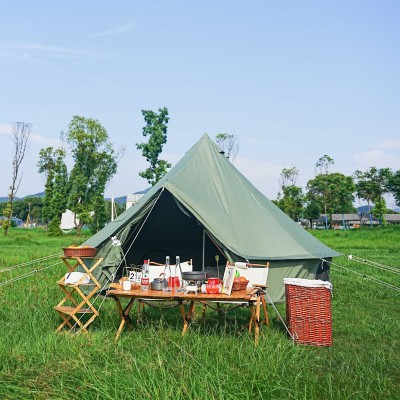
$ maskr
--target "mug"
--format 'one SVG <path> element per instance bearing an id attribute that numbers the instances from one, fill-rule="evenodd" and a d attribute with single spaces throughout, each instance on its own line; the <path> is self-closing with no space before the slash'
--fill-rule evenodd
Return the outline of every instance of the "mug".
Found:
<path id="1" fill-rule="evenodd" d="M 126 280 L 122 281 L 122 288 L 124 291 L 128 291 L 131 290 L 131 282 L 129 280 Z"/>

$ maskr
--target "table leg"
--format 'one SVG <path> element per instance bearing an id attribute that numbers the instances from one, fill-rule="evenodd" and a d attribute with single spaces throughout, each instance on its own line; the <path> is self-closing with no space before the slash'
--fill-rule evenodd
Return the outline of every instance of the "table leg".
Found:
<path id="1" fill-rule="evenodd" d="M 183 322 L 184 324 L 182 332 L 182 337 L 185 334 L 188 326 L 188 322 L 186 312 L 182 301 L 179 301 L 179 306 L 182 318 L 183 318 Z"/>
<path id="2" fill-rule="evenodd" d="M 253 321 L 255 320 L 255 308 L 254 304 L 251 304 L 250 309 L 250 320 L 248 326 L 248 328 L 249 334 L 252 330 Z"/>
<path id="3" fill-rule="evenodd" d="M 260 305 L 261 301 L 259 296 L 256 303 L 255 323 L 255 343 L 256 345 L 258 344 L 260 325 Z"/>
<path id="4" fill-rule="evenodd" d="M 187 313 L 186 312 L 182 301 L 180 301 L 179 304 L 180 310 L 184 323 L 184 324 L 182 332 L 182 336 L 184 336 L 186 332 L 190 321 L 194 312 L 194 301 L 191 301 Z"/>
<path id="5" fill-rule="evenodd" d="M 115 299 L 119 313 L 121 318 L 121 322 L 118 329 L 116 334 L 115 341 L 118 341 L 120 335 L 126 324 L 128 322 L 128 326 L 132 329 L 132 322 L 129 315 L 130 312 L 134 303 L 135 298 L 131 298 L 128 303 L 126 307 L 123 309 L 120 301 L 118 297 L 113 298 Z"/>
<path id="6" fill-rule="evenodd" d="M 188 312 L 187 317 L 189 320 L 189 321 L 191 320 L 194 313 L 194 301 L 191 301 L 190 303 Z"/>
<path id="7" fill-rule="evenodd" d="M 264 295 L 262 295 L 261 298 L 262 305 L 264 314 L 264 318 L 263 322 L 268 326 L 269 326 L 269 319 L 267 309 L 266 301 Z"/>

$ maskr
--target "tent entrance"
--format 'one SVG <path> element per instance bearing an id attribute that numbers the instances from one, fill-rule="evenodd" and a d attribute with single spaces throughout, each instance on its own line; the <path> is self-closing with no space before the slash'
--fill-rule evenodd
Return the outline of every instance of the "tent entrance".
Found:
<path id="1" fill-rule="evenodd" d="M 123 246 L 123 250 L 128 264 L 141 265 L 144 259 L 150 259 L 157 262 L 164 263 L 166 255 L 170 257 L 171 263 L 175 263 L 175 258 L 178 254 L 181 260 L 193 259 L 194 269 L 201 270 L 203 266 L 203 260 L 205 269 L 216 267 L 216 256 L 219 256 L 219 265 L 225 265 L 226 261 L 225 257 L 217 247 L 204 232 L 204 226 L 190 213 L 166 190 L 164 190 L 140 231 L 140 232 L 133 244 L 136 225 L 132 227 Z"/>

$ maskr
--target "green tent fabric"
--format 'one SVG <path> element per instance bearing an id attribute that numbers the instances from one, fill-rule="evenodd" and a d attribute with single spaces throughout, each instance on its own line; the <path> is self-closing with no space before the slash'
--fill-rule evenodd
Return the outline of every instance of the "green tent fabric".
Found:
<path id="1" fill-rule="evenodd" d="M 193 258 L 195 269 L 215 266 L 217 254 L 221 266 L 227 261 L 247 261 L 257 263 L 269 261 L 271 266 L 268 283 L 273 301 L 282 300 L 284 294 L 283 277 L 297 277 L 314 279 L 324 266 L 320 259 L 328 259 L 339 254 L 320 242 L 292 220 L 261 193 L 244 177 L 220 151 L 219 147 L 205 134 L 164 177 L 136 204 L 84 243 L 98 248 L 98 256 L 105 258 L 97 273 L 99 279 L 104 283 L 110 279 L 118 266 L 139 265 L 146 257 L 162 263 L 168 254 L 173 261 L 178 254 L 182 260 Z M 122 251 L 112 246 L 111 237 L 116 236 L 122 243 Z"/>

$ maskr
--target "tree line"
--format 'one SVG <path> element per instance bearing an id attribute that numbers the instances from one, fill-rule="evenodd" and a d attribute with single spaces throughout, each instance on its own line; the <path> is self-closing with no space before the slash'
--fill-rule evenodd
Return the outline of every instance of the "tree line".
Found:
<path id="1" fill-rule="evenodd" d="M 354 205 L 355 198 L 366 201 L 369 209 L 384 224 L 384 214 L 388 213 L 384 196 L 392 193 L 397 205 L 400 205 L 400 170 L 394 171 L 389 168 L 382 168 L 372 167 L 364 171 L 357 170 L 350 176 L 335 172 L 330 172 L 330 168 L 334 163 L 334 159 L 327 155 L 323 155 L 315 164 L 315 177 L 307 182 L 305 194 L 302 188 L 296 185 L 299 172 L 296 167 L 284 168 L 280 176 L 280 189 L 275 204 L 294 220 L 298 221 L 302 218 L 307 219 L 311 222 L 319 218 L 321 214 L 326 214 L 332 221 L 332 214 L 356 213 Z"/>
<path id="2" fill-rule="evenodd" d="M 19 202 L 14 202 L 21 180 L 20 167 L 28 144 L 32 126 L 23 122 L 18 122 L 13 129 L 14 152 L 12 182 L 7 202 L 0 205 L 0 210 L 5 217 L 2 223 L 3 233 L 7 236 L 8 228 L 12 225 L 12 216 L 18 216 L 25 221 L 30 218 L 47 226 L 49 235 L 61 235 L 60 226 L 62 215 L 68 208 L 75 214 L 75 224 L 78 236 L 83 226 L 89 226 L 94 233 L 100 230 L 110 219 L 110 205 L 104 199 L 105 188 L 116 172 L 119 160 L 123 154 L 123 149 L 117 151 L 111 142 L 106 129 L 96 119 L 74 116 L 71 121 L 66 132 L 61 133 L 61 146 L 42 148 L 39 153 L 39 160 L 37 164 L 38 172 L 45 177 L 45 193 L 43 198 L 29 198 Z M 158 113 L 150 110 L 141 110 L 146 124 L 142 129 L 143 136 L 148 137 L 148 142 L 136 144 L 137 149 L 141 150 L 149 165 L 147 169 L 138 173 L 153 186 L 168 170 L 171 166 L 168 162 L 158 158 L 167 139 L 167 124 L 169 120 L 167 108 L 160 108 Z M 65 161 L 68 154 L 75 162 L 69 172 Z"/>
<path id="3" fill-rule="evenodd" d="M 28 144 L 32 124 L 18 122 L 12 130 L 14 149 L 12 182 L 7 203 L 0 205 L 0 210 L 6 218 L 3 222 L 3 231 L 6 236 L 13 215 L 18 216 L 25 221 L 28 217 L 47 226 L 50 235 L 61 235 L 60 225 L 62 214 L 68 209 L 74 213 L 76 219 L 75 224 L 78 235 L 84 225 L 89 226 L 94 233 L 100 230 L 110 219 L 110 204 L 104 200 L 104 194 L 108 183 L 117 171 L 118 162 L 123 155 L 124 149 L 116 150 L 105 128 L 96 119 L 74 116 L 71 121 L 66 132 L 62 132 L 60 146 L 43 148 L 39 151 L 38 172 L 45 177 L 45 194 L 43 198 L 26 199 L 22 202 L 14 202 L 21 180 L 20 169 Z M 400 205 L 400 172 L 385 168 L 372 167 L 366 171 L 357 171 L 351 176 L 329 171 L 335 160 L 325 154 L 315 164 L 315 177 L 307 182 L 306 193 L 297 183 L 299 172 L 296 167 L 284 168 L 280 175 L 280 191 L 274 203 L 295 221 L 305 217 L 311 221 L 319 218 L 321 213 L 331 216 L 335 213 L 351 213 L 355 211 L 353 204 L 356 197 L 364 200 L 373 207 L 373 211 L 381 220 L 386 211 L 385 194 L 391 193 L 396 201 L 396 205 Z M 168 109 L 164 107 L 155 112 L 151 110 L 142 110 L 145 124 L 141 134 L 148 140 L 142 143 L 136 143 L 136 147 L 148 163 L 148 168 L 138 173 L 151 185 L 157 183 L 171 167 L 171 163 L 159 158 L 163 148 L 167 141 Z M 237 135 L 218 133 L 215 139 L 223 154 L 233 163 L 239 148 Z M 69 172 L 65 160 L 68 154 L 74 161 Z"/>

